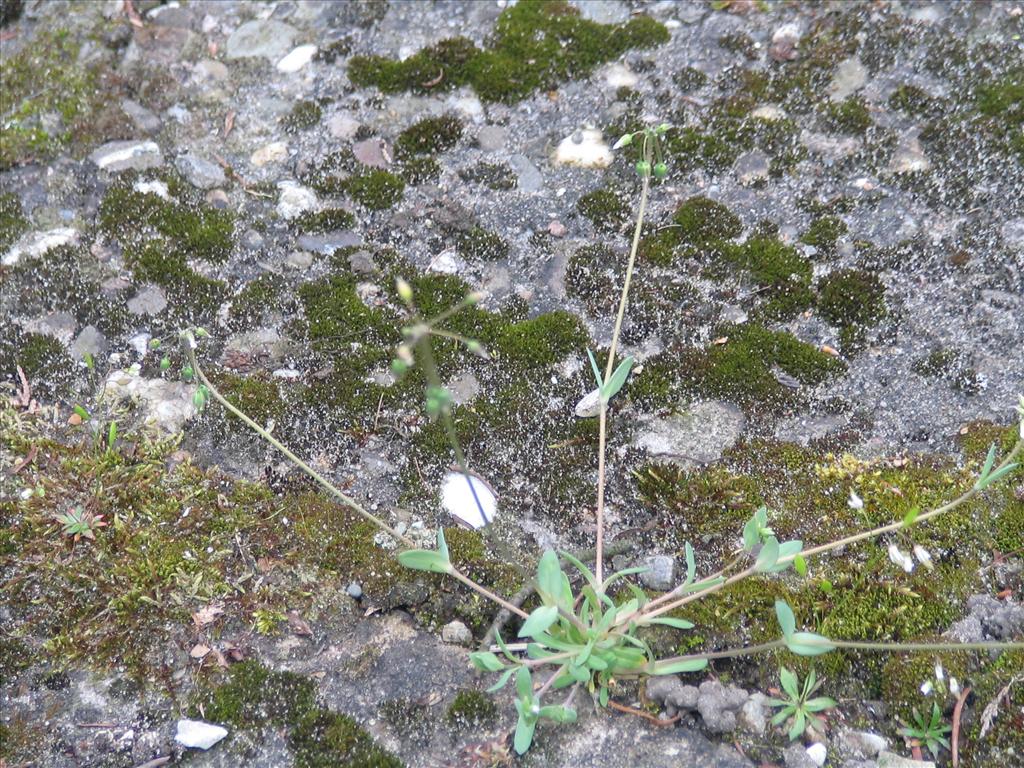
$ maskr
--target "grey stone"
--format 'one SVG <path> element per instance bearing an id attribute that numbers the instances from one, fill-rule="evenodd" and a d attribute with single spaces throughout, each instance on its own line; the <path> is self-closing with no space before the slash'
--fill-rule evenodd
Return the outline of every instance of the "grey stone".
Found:
<path id="1" fill-rule="evenodd" d="M 654 458 L 687 467 L 705 464 L 718 460 L 724 452 L 738 440 L 745 426 L 745 418 L 742 411 L 734 405 L 718 401 L 706 401 L 695 404 L 690 410 L 664 418 L 649 418 L 642 420 L 633 443 L 635 447 L 644 449 Z"/>
<path id="2" fill-rule="evenodd" d="M 844 427 L 848 422 L 847 418 L 842 416 L 803 416 L 794 416 L 794 417 L 780 421 L 776 427 L 775 436 L 778 440 L 806 446 L 812 441 L 821 439 Z"/>
<path id="3" fill-rule="evenodd" d="M 81 330 L 75 340 L 72 347 L 72 354 L 75 360 L 84 359 L 85 355 L 88 354 L 97 359 L 106 352 L 108 345 L 106 337 L 94 325 L 88 325 Z"/>
<path id="4" fill-rule="evenodd" d="M 818 768 L 818 764 L 813 760 L 801 743 L 797 742 L 789 745 L 782 754 L 786 768 Z"/>
<path id="5" fill-rule="evenodd" d="M 877 762 L 878 768 L 936 768 L 936 763 L 932 761 L 919 761 L 906 758 L 894 753 L 884 751 L 879 754 Z"/>
<path id="6" fill-rule="evenodd" d="M 132 121 L 138 129 L 146 133 L 151 134 L 157 133 L 160 130 L 162 123 L 159 117 L 153 112 L 137 102 L 130 99 L 126 99 L 121 102 L 121 109 Z"/>
<path id="7" fill-rule="evenodd" d="M 646 695 L 653 701 L 664 708 L 670 716 L 674 716 L 679 710 L 689 710 L 696 709 L 700 694 L 699 688 L 684 684 L 679 676 L 675 675 L 650 677 L 646 684 Z"/>
<path id="8" fill-rule="evenodd" d="M 279 196 L 277 207 L 277 211 L 280 216 L 287 220 L 295 219 L 303 213 L 314 209 L 319 202 L 316 193 L 311 189 L 292 181 L 283 181 L 278 184 Z"/>
<path id="9" fill-rule="evenodd" d="M 321 235 L 303 234 L 297 239 L 296 243 L 300 248 L 324 255 L 330 255 L 339 248 L 361 245 L 363 240 L 357 233 L 350 231 L 338 231 Z"/>
<path id="10" fill-rule="evenodd" d="M 754 692 L 740 710 L 738 717 L 739 727 L 758 735 L 764 734 L 772 713 L 767 703 L 768 697 L 759 692 Z"/>
<path id="11" fill-rule="evenodd" d="M 924 172 L 931 169 L 931 162 L 925 153 L 918 138 L 919 130 L 916 129 L 901 136 L 890 162 L 889 169 L 890 173 L 907 173 Z"/>
<path id="12" fill-rule="evenodd" d="M 480 149 L 485 152 L 495 152 L 504 148 L 508 133 L 507 129 L 501 126 L 493 125 L 485 125 L 478 130 L 477 139 L 477 144 Z"/>
<path id="13" fill-rule="evenodd" d="M 535 192 L 543 188 L 544 184 L 544 180 L 542 174 L 526 156 L 521 154 L 514 154 L 509 159 L 510 164 L 518 176 L 517 188 L 522 191 L 528 193 Z"/>
<path id="14" fill-rule="evenodd" d="M 341 113 L 331 116 L 327 123 L 328 131 L 333 138 L 341 140 L 348 140 L 353 138 L 360 126 L 360 122 L 347 113 Z"/>
<path id="15" fill-rule="evenodd" d="M 1007 247 L 1016 251 L 1024 251 L 1024 218 L 1012 218 L 1003 223 L 1000 233 L 1003 240 Z"/>
<path id="16" fill-rule="evenodd" d="M 769 174 L 769 159 L 767 155 L 759 150 L 754 150 L 739 156 L 734 164 L 733 171 L 740 183 L 746 186 L 754 184 L 767 179 Z"/>
<path id="17" fill-rule="evenodd" d="M 190 152 L 178 157 L 175 161 L 175 166 L 193 186 L 202 189 L 211 189 L 225 183 L 226 177 L 222 167 L 194 153 Z"/>
<path id="18" fill-rule="evenodd" d="M 452 402 L 457 405 L 465 405 L 474 399 L 481 392 L 481 387 L 479 382 L 475 375 L 471 372 L 467 372 L 462 374 L 447 384 L 446 386 L 452 398 Z"/>
<path id="19" fill-rule="evenodd" d="M 364 165 L 372 167 L 384 169 L 390 166 L 390 154 L 387 149 L 385 142 L 379 138 L 370 138 L 353 144 L 352 149 L 355 159 Z"/>
<path id="20" fill-rule="evenodd" d="M 442 627 L 441 634 L 442 641 L 449 644 L 468 646 L 472 645 L 473 641 L 473 635 L 466 625 L 460 621 L 455 620 Z"/>
<path id="21" fill-rule="evenodd" d="M 264 245 L 265 240 L 261 233 L 253 229 L 248 229 L 241 235 L 240 242 L 243 248 L 250 250 L 257 250 Z"/>
<path id="22" fill-rule="evenodd" d="M 297 250 L 289 253 L 286 258 L 285 263 L 290 267 L 301 270 L 305 270 L 311 267 L 314 261 L 313 254 L 308 251 L 301 250 Z"/>
<path id="23" fill-rule="evenodd" d="M 872 758 L 877 756 L 880 752 L 888 747 L 888 740 L 882 736 L 871 732 L 850 730 L 843 729 L 838 735 L 839 746 L 853 756 Z"/>
<path id="24" fill-rule="evenodd" d="M 2 256 L 2 264 L 6 266 L 12 266 L 16 264 L 23 258 L 35 258 L 58 246 L 78 242 L 79 232 L 72 228 L 59 228 L 41 232 L 32 232 L 25 235 Z"/>
<path id="25" fill-rule="evenodd" d="M 362 249 L 350 253 L 348 259 L 349 268 L 356 274 L 371 274 L 377 271 L 377 265 L 369 251 Z"/>
<path id="26" fill-rule="evenodd" d="M 162 166 L 164 161 L 158 145 L 151 141 L 115 141 L 106 143 L 95 150 L 90 154 L 90 160 L 101 169 L 111 172 L 118 172 L 131 169 L 138 170 L 143 170 Z"/>
<path id="27" fill-rule="evenodd" d="M 362 588 L 360 584 L 353 581 L 346 587 L 346 593 L 352 598 L 357 600 L 361 598 L 363 594 Z"/>
<path id="28" fill-rule="evenodd" d="M 57 339 L 66 345 L 70 345 L 77 326 L 77 320 L 73 315 L 67 312 L 52 312 L 42 317 L 35 319 L 24 324 L 25 329 L 31 332 L 47 335 Z"/>
<path id="29" fill-rule="evenodd" d="M 650 589 L 660 591 L 669 591 L 675 584 L 675 558 L 662 554 L 648 557 L 641 564 L 649 569 L 638 574 L 641 582 Z"/>
<path id="30" fill-rule="evenodd" d="M 231 34 L 227 41 L 225 55 L 228 60 L 252 57 L 261 57 L 276 63 L 290 51 L 297 33 L 296 29 L 282 22 L 270 19 L 249 21 L 243 24 Z"/>
<path id="31" fill-rule="evenodd" d="M 843 101 L 864 87 L 868 73 L 866 68 L 856 56 L 840 62 L 826 91 L 830 99 L 835 102 Z"/>
<path id="32" fill-rule="evenodd" d="M 734 686 L 725 686 L 718 681 L 706 681 L 700 685 L 697 706 L 706 727 L 713 733 L 726 733 L 735 730 L 737 726 L 737 715 L 739 711 L 749 698 L 749 694 L 744 690 Z"/>
<path id="33" fill-rule="evenodd" d="M 168 304 L 165 293 L 160 287 L 153 285 L 146 285 L 135 296 L 127 302 L 128 311 L 136 315 L 156 315 L 163 311 Z"/>

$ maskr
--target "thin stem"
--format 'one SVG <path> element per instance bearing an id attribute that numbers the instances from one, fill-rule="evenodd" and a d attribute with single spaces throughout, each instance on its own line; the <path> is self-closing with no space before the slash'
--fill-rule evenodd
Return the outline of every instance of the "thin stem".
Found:
<path id="1" fill-rule="evenodd" d="M 576 652 L 560 652 L 543 658 L 522 660 L 522 664 L 530 668 L 543 666 L 552 662 L 572 658 L 576 655 Z M 511 650 L 518 650 L 511 644 L 505 646 Z M 523 644 L 524 646 L 523 651 L 527 644 Z"/>
<path id="2" fill-rule="evenodd" d="M 567 665 L 563 665 L 557 669 L 536 692 L 536 697 L 539 698 L 546 692 L 565 669 Z"/>
<path id="3" fill-rule="evenodd" d="M 190 337 L 184 345 L 190 365 L 197 377 L 206 387 L 212 396 L 221 406 L 240 419 L 261 437 L 283 454 L 296 466 L 304 472 L 330 494 L 365 519 L 409 548 L 415 548 L 416 544 L 411 539 L 399 533 L 381 519 L 366 510 L 352 498 L 345 494 L 280 442 L 269 432 L 228 401 L 209 380 L 198 364 L 193 346 L 194 342 Z"/>
<path id="4" fill-rule="evenodd" d="M 464 584 L 500 606 L 524 619 L 530 617 L 527 613 L 474 581 L 453 566 L 453 570 L 448 573 Z"/>
<path id="5" fill-rule="evenodd" d="M 640 200 L 624 282 L 609 350 L 604 379 L 607 383 L 612 374 L 618 342 L 624 317 L 647 204 L 650 182 L 649 174 L 643 174 Z M 599 450 L 596 519 L 596 547 L 595 570 L 596 580 L 599 585 L 603 583 L 604 511 L 604 503 L 606 479 L 605 458 L 607 423 L 607 402 L 603 396 L 600 400 L 599 423 Z M 644 149 L 644 159 L 649 162 L 651 151 L 645 134 Z"/>

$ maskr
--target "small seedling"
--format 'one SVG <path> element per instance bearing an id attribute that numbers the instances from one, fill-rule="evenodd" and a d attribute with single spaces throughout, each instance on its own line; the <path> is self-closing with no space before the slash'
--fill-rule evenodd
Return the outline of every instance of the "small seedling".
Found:
<path id="1" fill-rule="evenodd" d="M 783 708 L 772 719 L 772 724 L 777 726 L 789 720 L 790 727 L 787 735 L 791 741 L 808 732 L 813 732 L 822 736 L 825 729 L 825 720 L 816 713 L 836 707 L 836 701 L 829 697 L 819 697 L 811 698 L 820 687 L 823 681 L 817 681 L 814 669 L 810 671 L 801 688 L 796 674 L 783 666 L 780 670 L 780 681 L 787 698 L 770 698 L 766 701 L 770 706 Z"/>
<path id="2" fill-rule="evenodd" d="M 103 514 L 96 515 L 77 506 L 68 512 L 54 515 L 54 519 L 62 525 L 62 534 L 67 537 L 72 537 L 76 544 L 82 537 L 95 541 L 95 532 L 100 528 L 107 526 L 107 522 L 103 520 Z"/>
<path id="3" fill-rule="evenodd" d="M 944 735 L 951 731 L 952 727 L 942 721 L 942 713 L 937 703 L 933 703 L 930 720 L 923 716 L 915 707 L 912 711 L 914 725 L 906 724 L 899 732 L 909 741 L 912 747 L 926 747 L 935 759 L 937 758 L 941 748 L 950 749 L 949 739 Z"/>

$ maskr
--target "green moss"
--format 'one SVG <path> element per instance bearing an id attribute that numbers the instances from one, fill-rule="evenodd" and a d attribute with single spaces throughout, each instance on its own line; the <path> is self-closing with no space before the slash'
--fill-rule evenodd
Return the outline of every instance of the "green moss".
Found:
<path id="1" fill-rule="evenodd" d="M 287 133 L 294 133 L 314 127 L 319 123 L 322 117 L 322 108 L 317 102 L 310 100 L 304 100 L 296 103 L 288 115 L 281 119 L 281 124 Z"/>
<path id="2" fill-rule="evenodd" d="M 374 169 L 348 178 L 341 185 L 345 192 L 355 200 L 371 210 L 384 210 L 393 206 L 402 199 L 405 183 L 401 178 L 384 170 Z"/>
<path id="3" fill-rule="evenodd" d="M 902 84 L 893 91 L 888 100 L 888 104 L 891 109 L 902 111 L 909 115 L 919 116 L 927 114 L 933 105 L 933 100 L 925 90 L 914 85 Z"/>
<path id="4" fill-rule="evenodd" d="M 509 244 L 496 233 L 479 226 L 475 226 L 467 230 L 457 232 L 456 241 L 459 252 L 465 259 L 474 260 L 494 261 L 508 257 Z"/>
<path id="5" fill-rule="evenodd" d="M 404 160 L 400 166 L 402 178 L 408 185 L 417 185 L 427 183 L 435 183 L 440 179 L 441 167 L 438 161 L 432 157 L 411 157 Z"/>
<path id="6" fill-rule="evenodd" d="M 863 99 L 858 97 L 851 97 L 841 102 L 830 104 L 822 111 L 828 125 L 833 129 L 846 134 L 863 135 L 873 123 L 867 106 Z"/>
<path id="7" fill-rule="evenodd" d="M 492 697 L 474 689 L 463 689 L 458 692 L 446 711 L 446 718 L 449 724 L 455 726 L 477 728 L 490 725 L 496 720 L 498 712 L 497 707 Z"/>
<path id="8" fill-rule="evenodd" d="M 353 719 L 345 715 L 324 710 L 314 710 L 307 714 L 289 735 L 288 742 L 294 752 L 296 768 L 331 768 L 342 765 L 352 768 L 402 768 L 403 764 L 399 758 L 376 744 L 368 733 Z"/>
<path id="9" fill-rule="evenodd" d="M 697 90 L 704 86 L 708 80 L 708 76 L 702 71 L 693 67 L 685 67 L 673 75 L 673 81 L 683 92 L 689 92 Z"/>
<path id="10" fill-rule="evenodd" d="M 509 7 L 501 13 L 485 49 L 481 50 L 466 38 L 452 38 L 422 50 L 402 62 L 376 56 L 353 57 L 349 62 L 348 77 L 357 86 L 375 86 L 388 93 L 406 90 L 422 93 L 471 85 L 482 100 L 513 103 L 540 89 L 557 87 L 560 81 L 585 76 L 602 63 L 613 60 L 629 49 L 648 47 L 667 42 L 669 35 L 664 26 L 647 17 L 635 17 L 623 24 L 605 25 L 582 18 L 574 7 L 560 0 L 530 0 Z"/>
<path id="11" fill-rule="evenodd" d="M 5 358 L 4 363 L 9 376 L 13 374 L 16 366 L 20 366 L 29 382 L 35 397 L 43 401 L 68 394 L 76 378 L 76 367 L 61 342 L 52 336 L 35 333 L 23 334 L 19 332 L 0 347 L 0 357 Z M 12 378 L 20 388 L 20 382 Z"/>
<path id="12" fill-rule="evenodd" d="M 681 241 L 695 245 L 703 245 L 715 240 L 736 238 L 743 230 L 742 221 L 725 206 L 704 197 L 698 196 L 690 198 L 680 205 L 673 216 L 673 220 L 678 227 L 678 235 Z"/>
<path id="13" fill-rule="evenodd" d="M 137 250 L 133 249 L 125 252 L 125 263 L 132 269 L 135 279 L 142 282 L 151 282 L 166 288 L 176 314 L 198 319 L 213 314 L 227 293 L 227 286 L 221 281 L 201 275 L 190 268 L 182 257 L 166 251 L 166 243 L 159 241 L 147 243 Z"/>
<path id="14" fill-rule="evenodd" d="M 842 327 L 856 326 L 869 327 L 878 323 L 886 314 L 884 286 L 876 274 L 862 270 L 844 269 L 830 273 L 819 282 L 818 312 L 832 324 Z"/>
<path id="15" fill-rule="evenodd" d="M 846 224 L 836 216 L 827 215 L 816 218 L 800 238 L 801 242 L 816 247 L 823 255 L 832 255 L 835 251 L 837 241 L 848 229 Z"/>
<path id="16" fill-rule="evenodd" d="M 0 131 L 0 170 L 28 162 L 47 160 L 68 147 L 77 150 L 113 138 L 130 138 L 131 132 L 128 121 L 118 107 L 119 99 L 110 96 L 117 91 L 117 84 L 104 75 L 101 61 L 85 65 L 79 62 L 80 45 L 67 29 L 44 29 L 16 54 L 5 58 L 3 87 L 0 91 L 0 113 L 4 116 Z M 46 88 L 40 88 L 40 73 L 46 73 Z"/>
<path id="17" fill-rule="evenodd" d="M 246 377 L 239 376 L 221 371 L 211 375 L 211 380 L 229 402 L 258 423 L 264 425 L 273 422 L 280 422 L 284 412 L 284 404 L 278 383 L 263 372 Z M 238 418 L 227 414 L 227 423 L 242 425 Z"/>
<path id="18" fill-rule="evenodd" d="M 950 349 L 935 349 L 926 356 L 918 359 L 911 365 L 911 370 L 919 375 L 931 378 L 938 378 L 948 382 L 956 389 L 966 394 L 977 394 L 981 389 L 981 382 L 976 370 L 970 366 L 964 356 L 960 352 Z"/>
<path id="19" fill-rule="evenodd" d="M 1007 128 L 1024 126 L 1024 68 L 1011 73 L 998 81 L 985 83 L 977 88 L 975 94 L 976 109 L 983 115 L 1000 120 Z"/>
<path id="20" fill-rule="evenodd" d="M 591 221 L 598 231 L 612 233 L 619 232 L 631 220 L 631 210 L 629 204 L 618 194 L 613 190 L 607 187 L 593 191 L 582 196 L 577 203 L 577 209 L 579 213 Z"/>
<path id="21" fill-rule="evenodd" d="M 442 115 L 444 116 L 424 118 L 401 132 L 395 143 L 396 155 L 399 157 L 422 154 L 434 154 L 446 151 L 454 147 L 463 134 L 463 122 L 453 115 Z"/>
<path id="22" fill-rule="evenodd" d="M 260 726 L 265 724 L 286 725 L 294 723 L 309 711 L 316 708 L 316 686 L 311 680 L 290 672 L 274 672 L 249 659 L 231 666 L 226 682 L 213 689 L 205 691 L 194 709 L 206 719 L 214 722 L 229 723 L 241 728 Z"/>
<path id="23" fill-rule="evenodd" d="M 725 344 L 713 344 L 703 350 L 686 354 L 680 362 L 681 377 L 684 387 L 695 394 L 732 400 L 748 410 L 773 411 L 792 401 L 795 392 L 779 382 L 771 370 L 776 367 L 803 384 L 812 386 L 822 383 L 846 369 L 843 363 L 785 332 L 773 332 L 755 324 L 749 323 L 738 326 L 729 326 L 716 330 L 715 335 L 729 339 Z"/>
<path id="24" fill-rule="evenodd" d="M 490 189 L 497 191 L 514 189 L 519 181 L 517 175 L 509 165 L 481 162 L 473 166 L 460 170 L 458 175 L 465 181 L 482 184 Z"/>
<path id="25" fill-rule="evenodd" d="M 785 245 L 775 237 L 753 236 L 740 245 L 723 244 L 716 251 L 718 258 L 749 273 L 752 279 L 766 290 L 764 297 L 766 301 L 758 308 L 757 315 L 762 318 L 772 320 L 790 319 L 813 304 L 814 296 L 810 286 L 812 271 L 811 265 L 795 248 Z"/>
<path id="26" fill-rule="evenodd" d="M 589 338 L 587 333 L 579 319 L 567 312 L 557 311 L 499 328 L 494 349 L 500 356 L 527 368 L 541 367 L 559 362 L 573 352 L 580 353 L 586 348 Z"/>
<path id="27" fill-rule="evenodd" d="M 319 211 L 308 211 L 302 214 L 292 221 L 292 226 L 302 232 L 321 233 L 342 230 L 352 230 L 356 225 L 356 218 L 350 211 L 340 208 L 333 208 Z"/>
<path id="28" fill-rule="evenodd" d="M 24 216 L 20 200 L 17 196 L 11 193 L 1 193 L 0 198 L 0 252 L 5 251 L 13 245 L 28 228 L 28 221 Z"/>

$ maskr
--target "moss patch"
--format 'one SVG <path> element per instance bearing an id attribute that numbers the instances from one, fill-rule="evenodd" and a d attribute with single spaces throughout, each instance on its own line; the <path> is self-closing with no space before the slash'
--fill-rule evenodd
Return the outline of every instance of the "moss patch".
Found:
<path id="1" fill-rule="evenodd" d="M 868 271 L 851 269 L 842 269 L 829 274 L 818 283 L 818 311 L 824 318 L 841 329 L 841 340 L 844 346 L 853 349 L 859 348 L 864 330 L 875 325 L 886 315 L 885 294 L 884 286 L 878 276 Z"/>
<path id="2" fill-rule="evenodd" d="M 455 237 L 459 253 L 468 260 L 475 260 L 492 261 L 506 258 L 509 253 L 509 244 L 495 232 L 479 226 L 475 226 L 467 230 L 458 232 Z"/>
<path id="3" fill-rule="evenodd" d="M 313 127 L 319 123 L 322 117 L 322 109 L 319 104 L 311 100 L 297 102 L 287 116 L 281 119 L 281 124 L 287 133 L 293 134 Z"/>
<path id="4" fill-rule="evenodd" d="M 860 97 L 851 97 L 841 102 L 829 105 L 823 109 L 823 115 L 829 127 L 842 133 L 862 136 L 873 123 L 866 103 Z"/>
<path id="5" fill-rule="evenodd" d="M 742 231 L 742 221 L 725 206 L 721 204 L 704 197 L 692 197 L 680 205 L 673 216 L 673 221 L 678 228 L 677 233 L 680 241 L 694 245 L 702 245 L 718 240 L 736 238 Z"/>
<path id="6" fill-rule="evenodd" d="M 465 689 L 459 691 L 447 709 L 446 716 L 448 723 L 454 726 L 478 728 L 492 724 L 496 720 L 498 713 L 497 706 L 491 696 L 474 689 Z"/>
<path id="7" fill-rule="evenodd" d="M 313 233 L 321 233 L 340 230 L 352 230 L 356 225 L 356 218 L 351 212 L 342 208 L 332 208 L 319 211 L 308 211 L 302 214 L 292 221 L 292 226 L 299 231 Z"/>
<path id="8" fill-rule="evenodd" d="M 815 247 L 824 255 L 828 256 L 834 254 L 837 241 L 848 229 L 845 223 L 836 216 L 822 216 L 815 219 L 800 238 L 801 242 Z"/>
<path id="9" fill-rule="evenodd" d="M 350 197 L 371 210 L 384 210 L 392 207 L 402 199 L 405 183 L 401 178 L 387 171 L 376 169 L 352 176 L 342 183 L 341 187 Z"/>
<path id="10" fill-rule="evenodd" d="M 351 768 L 402 768 L 403 764 L 399 758 L 376 744 L 368 733 L 353 719 L 345 715 L 317 709 L 301 720 L 289 736 L 288 742 L 295 754 L 295 768 L 332 768 L 339 765 L 351 766 Z"/>
<path id="11" fill-rule="evenodd" d="M 582 302 L 590 314 L 599 315 L 609 311 L 617 304 L 619 292 L 616 288 L 623 269 L 621 257 L 612 249 L 604 245 L 596 244 L 581 247 L 573 253 L 567 264 L 565 278 L 566 291 L 569 296 Z"/>
<path id="12" fill-rule="evenodd" d="M 518 182 L 518 176 L 508 164 L 502 164 L 482 162 L 468 168 L 460 169 L 459 177 L 465 181 L 482 184 L 490 189 L 497 191 L 509 190 L 515 188 Z"/>
<path id="13" fill-rule="evenodd" d="M 613 233 L 621 231 L 631 218 L 631 209 L 627 202 L 615 190 L 608 188 L 600 188 L 582 196 L 577 203 L 577 209 L 579 213 L 591 221 L 596 229 L 602 232 Z"/>
<path id="14" fill-rule="evenodd" d="M 396 157 L 422 154 L 434 154 L 452 149 L 461 137 L 463 132 L 463 122 L 453 115 L 442 115 L 444 116 L 424 118 L 401 132 L 395 143 Z"/>
<path id="15" fill-rule="evenodd" d="M 515 4 L 501 13 L 486 48 L 481 50 L 466 38 L 452 38 L 422 50 L 402 62 L 375 56 L 360 56 L 349 59 L 348 78 L 358 86 L 376 86 L 388 94 L 405 90 L 422 93 L 471 85 L 483 100 L 513 103 L 538 90 L 555 88 L 562 81 L 585 76 L 602 63 L 613 60 L 629 49 L 650 47 L 667 41 L 670 37 L 664 26 L 647 17 L 635 17 L 623 24 L 604 25 L 582 18 L 573 6 L 560 0 L 532 0 Z"/>
<path id="16" fill-rule="evenodd" d="M 28 228 L 28 222 L 24 215 L 19 198 L 12 193 L 0 193 L 0 252 L 5 251 L 13 245 Z"/>

